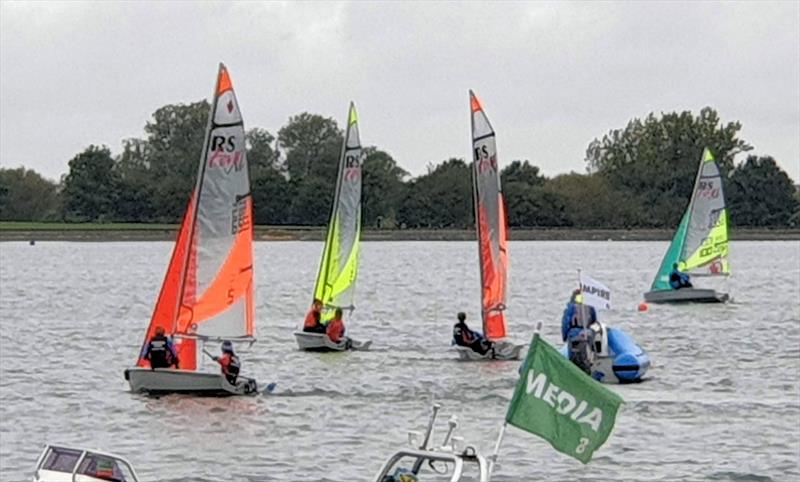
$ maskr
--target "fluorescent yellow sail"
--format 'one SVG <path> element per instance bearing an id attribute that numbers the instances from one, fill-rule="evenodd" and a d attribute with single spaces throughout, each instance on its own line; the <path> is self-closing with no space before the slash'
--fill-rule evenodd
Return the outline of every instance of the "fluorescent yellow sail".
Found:
<path id="1" fill-rule="evenodd" d="M 729 274 L 729 264 L 727 260 L 729 248 L 727 210 L 723 210 L 718 223 L 709 233 L 702 245 L 684 261 L 679 264 L 680 271 L 691 271 L 709 264 L 714 263 L 710 270 L 712 274 Z"/>
<path id="2" fill-rule="evenodd" d="M 361 171 L 363 155 L 359 137 L 358 119 L 354 105 L 351 103 L 348 115 L 348 122 L 340 161 L 332 213 L 328 228 L 326 242 L 314 291 L 314 297 L 322 301 L 326 309 L 322 318 L 323 323 L 329 321 L 333 314 L 331 308 L 353 309 L 360 247 L 361 195 Z"/>

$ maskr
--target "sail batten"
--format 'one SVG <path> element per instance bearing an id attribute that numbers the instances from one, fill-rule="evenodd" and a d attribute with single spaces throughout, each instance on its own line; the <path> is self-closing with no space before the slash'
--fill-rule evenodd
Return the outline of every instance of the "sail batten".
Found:
<path id="1" fill-rule="evenodd" d="M 482 316 L 484 335 L 491 340 L 498 340 L 507 337 L 507 325 L 505 316 L 508 267 L 507 234 L 507 220 L 505 204 L 502 192 L 494 131 L 476 95 L 470 90 L 470 95 L 473 161 L 472 167 L 475 221 L 479 248 Z"/>
<path id="2" fill-rule="evenodd" d="M 148 333 L 148 340 L 157 324 L 178 338 L 178 350 L 181 369 L 194 370 L 197 364 L 197 339 L 254 339 L 255 329 L 254 314 L 252 201 L 246 152 L 244 126 L 230 77 L 224 65 L 220 64 L 195 187 L 179 235 L 170 265 Z"/>
<path id="3" fill-rule="evenodd" d="M 326 241 L 314 290 L 314 298 L 322 300 L 325 311 L 322 322 L 332 319 L 332 308 L 354 309 L 355 288 L 358 271 L 360 245 L 362 172 L 363 154 L 360 139 L 357 112 L 352 102 L 348 112 L 348 120 L 339 161 L 334 198 L 326 236 Z"/>
<path id="4" fill-rule="evenodd" d="M 729 240 L 729 225 L 721 173 L 718 165 L 709 149 L 705 149 L 703 153 L 695 181 L 691 200 L 651 286 L 652 290 L 670 290 L 669 277 L 675 263 L 681 271 L 706 276 L 729 275 L 730 269 L 728 260 Z"/>

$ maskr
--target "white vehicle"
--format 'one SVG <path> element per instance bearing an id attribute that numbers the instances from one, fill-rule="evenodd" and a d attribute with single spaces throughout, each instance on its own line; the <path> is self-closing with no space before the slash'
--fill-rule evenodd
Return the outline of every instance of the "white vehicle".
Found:
<path id="1" fill-rule="evenodd" d="M 437 414 L 441 406 L 437 404 L 433 408 L 428 427 L 424 436 L 419 432 L 409 432 L 409 443 L 412 447 L 400 449 L 389 458 L 375 478 L 375 482 L 426 482 L 437 481 L 460 482 L 487 482 L 491 479 L 490 462 L 478 453 L 474 446 L 463 446 L 463 439 L 453 435 L 458 424 L 455 415 L 448 421 L 449 429 L 440 447 L 436 448 L 429 447 Z"/>
<path id="2" fill-rule="evenodd" d="M 131 464 L 125 459 L 115 455 L 94 450 L 79 449 L 50 445 L 46 445 L 38 460 L 32 482 L 138 482 L 139 480 Z"/>

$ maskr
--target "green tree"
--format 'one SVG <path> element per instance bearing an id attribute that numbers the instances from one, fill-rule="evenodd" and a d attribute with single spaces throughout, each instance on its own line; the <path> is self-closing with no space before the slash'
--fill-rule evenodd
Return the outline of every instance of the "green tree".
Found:
<path id="1" fill-rule="evenodd" d="M 597 228 L 629 228 L 635 226 L 640 221 L 637 215 L 638 207 L 630 204 L 625 194 L 613 188 L 607 179 L 602 176 L 595 174 L 583 175 L 574 172 L 557 176 L 547 182 L 544 190 L 553 194 L 563 204 L 567 224 L 578 227 Z"/>
<path id="2" fill-rule="evenodd" d="M 289 224 L 292 204 L 295 194 L 294 187 L 286 178 L 284 174 L 273 169 L 267 169 L 251 181 L 253 196 L 255 223 L 259 224 L 276 225 Z M 322 225 L 328 220 L 321 221 Z"/>
<path id="3" fill-rule="evenodd" d="M 779 167 L 773 158 L 769 156 L 758 157 L 750 154 L 745 161 L 734 169 L 728 184 L 728 193 L 731 221 L 735 226 L 786 227 L 790 225 L 790 220 L 798 208 L 795 188 L 787 173 Z"/>
<path id="4" fill-rule="evenodd" d="M 265 129 L 259 128 L 254 128 L 247 131 L 246 135 L 247 157 L 250 173 L 252 178 L 258 178 L 263 174 L 281 170 L 278 153 L 272 146 L 275 141 L 275 137 Z"/>
<path id="5" fill-rule="evenodd" d="M 428 173 L 411 181 L 404 197 L 401 202 L 398 214 L 398 222 L 407 227 L 420 227 L 443 228 L 447 227 L 464 228 L 473 226 L 473 203 L 471 169 L 462 159 L 452 158 L 436 166 L 429 166 Z"/>
<path id="6" fill-rule="evenodd" d="M 158 219 L 153 204 L 154 193 L 154 187 L 158 181 L 152 177 L 148 162 L 150 150 L 149 145 L 146 141 L 139 139 L 128 139 L 123 142 L 123 152 L 118 158 L 114 168 L 118 182 L 118 192 L 114 220 L 125 222 L 152 222 Z"/>
<path id="7" fill-rule="evenodd" d="M 44 178 L 33 170 L 20 167 L 13 169 L 0 168 L 0 221 L 49 221 L 57 219 L 59 215 L 59 205 L 58 188 L 56 183 Z"/>
<path id="8" fill-rule="evenodd" d="M 377 226 L 380 219 L 381 226 L 388 227 L 394 226 L 397 217 L 397 213 L 401 199 L 404 193 L 403 179 L 409 174 L 397 165 L 396 161 L 387 153 L 374 147 L 364 149 L 365 158 L 362 167 L 363 178 L 362 191 L 362 217 L 364 226 Z"/>
<path id="9" fill-rule="evenodd" d="M 115 164 L 110 151 L 106 146 L 98 146 L 92 145 L 69 161 L 69 172 L 64 179 L 63 198 L 65 219 L 72 221 L 106 221 L 114 218 L 119 189 L 119 180 L 114 168 Z"/>
<path id="10" fill-rule="evenodd" d="M 543 189 L 548 179 L 540 173 L 540 169 L 527 161 L 514 160 L 501 171 L 501 181 L 506 202 L 508 220 L 510 227 L 564 226 L 569 224 L 564 203 L 557 194 Z"/>
<path id="11" fill-rule="evenodd" d="M 278 144 L 280 149 L 285 156 L 285 167 L 291 180 L 296 182 L 311 177 L 318 177 L 335 182 L 343 139 L 343 134 L 333 119 L 311 114 L 304 112 L 289 119 L 288 123 L 279 130 L 278 137 Z"/>
<path id="12" fill-rule="evenodd" d="M 708 147 L 714 154 L 725 176 L 733 167 L 733 157 L 739 153 L 750 150 L 751 146 L 737 137 L 742 124 L 735 122 L 722 124 L 716 111 L 706 106 L 696 118 L 690 111 L 667 113 L 657 117 L 652 113 L 643 120 L 633 118 L 624 129 L 612 130 L 600 140 L 596 139 L 589 145 L 586 155 L 589 171 L 598 173 L 610 182 L 610 186 L 626 195 L 628 202 L 637 206 L 641 213 L 639 221 L 642 225 L 659 227 L 677 225 L 690 197 L 703 148 Z"/>
<path id="13" fill-rule="evenodd" d="M 196 182 L 198 166 L 202 154 L 210 106 L 208 102 L 204 100 L 187 105 L 181 104 L 167 105 L 158 109 L 145 127 L 147 150 L 146 162 L 152 189 L 153 214 L 159 221 L 179 222 L 185 210 L 190 196 Z"/>
<path id="14" fill-rule="evenodd" d="M 538 166 L 533 166 L 527 161 L 515 160 L 501 170 L 501 182 L 504 187 L 510 183 L 515 182 L 521 183 L 529 187 L 544 186 L 547 178 L 540 174 L 540 170 Z"/>
<path id="15" fill-rule="evenodd" d="M 294 194 L 289 211 L 289 223 L 296 225 L 319 226 L 326 225 L 329 220 L 334 193 L 335 177 L 333 182 L 316 176 L 308 176 L 301 182 L 293 181 L 290 185 L 290 190 Z"/>

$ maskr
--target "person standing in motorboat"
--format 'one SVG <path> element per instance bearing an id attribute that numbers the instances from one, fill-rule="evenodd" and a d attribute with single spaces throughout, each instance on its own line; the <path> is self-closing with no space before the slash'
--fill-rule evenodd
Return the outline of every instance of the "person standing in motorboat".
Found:
<path id="1" fill-rule="evenodd" d="M 343 312 L 341 308 L 336 308 L 334 312 L 334 317 L 327 325 L 326 334 L 333 343 L 339 344 L 345 342 L 348 349 L 351 345 L 351 340 L 345 335 L 346 329 L 342 318 Z"/>
<path id="2" fill-rule="evenodd" d="M 670 274 L 669 279 L 669 283 L 672 288 L 676 290 L 683 288 L 692 288 L 693 286 L 690 280 L 690 276 L 688 274 L 681 272 L 678 268 L 678 264 L 674 262 L 673 268 Z"/>
<path id="3" fill-rule="evenodd" d="M 321 323 L 321 312 L 323 305 L 322 301 L 316 298 L 312 302 L 311 308 L 305 318 L 303 329 L 304 332 L 319 333 L 326 333 L 326 326 Z"/>
<path id="4" fill-rule="evenodd" d="M 470 329 L 465 322 L 467 316 L 464 312 L 457 313 L 457 322 L 453 328 L 453 343 L 459 346 L 469 347 L 477 353 L 484 355 L 493 348 L 493 343 L 485 339 L 483 335 Z"/>
<path id="5" fill-rule="evenodd" d="M 235 385 L 240 371 L 241 365 L 240 359 L 234 352 L 234 348 L 232 342 L 228 340 L 222 342 L 221 348 L 222 356 L 212 358 L 220 364 L 222 374 L 231 385 Z"/>
<path id="6" fill-rule="evenodd" d="M 580 290 L 576 289 L 572 294 L 562 317 L 562 340 L 568 343 L 569 359 L 586 373 L 591 375 L 591 368 L 595 354 L 594 331 L 591 326 L 597 323 L 597 315 L 594 307 L 583 304 Z"/>
<path id="7" fill-rule="evenodd" d="M 165 332 L 164 328 L 159 326 L 155 329 L 155 334 L 145 347 L 142 358 L 148 360 L 152 369 L 159 368 L 169 368 L 172 366 L 179 369 L 179 361 L 177 353 L 171 340 L 165 336 Z"/>

